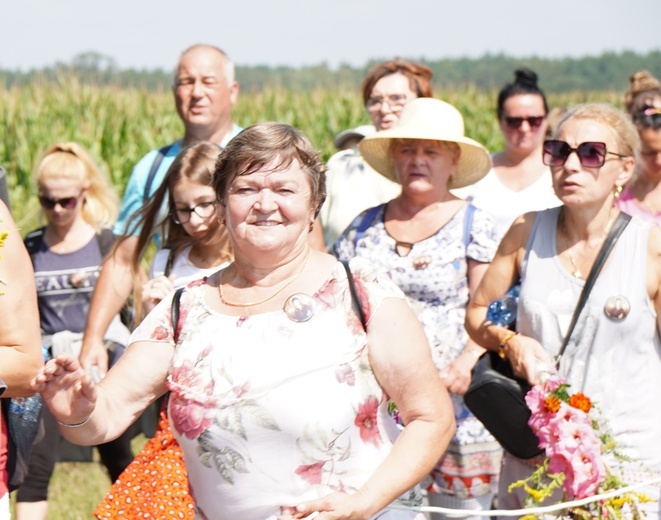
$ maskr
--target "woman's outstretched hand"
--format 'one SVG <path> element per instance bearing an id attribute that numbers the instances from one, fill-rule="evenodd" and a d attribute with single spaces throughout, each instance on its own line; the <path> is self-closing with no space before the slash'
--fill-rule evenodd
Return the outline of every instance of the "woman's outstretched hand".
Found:
<path id="1" fill-rule="evenodd" d="M 70 354 L 61 354 L 47 363 L 32 381 L 31 385 L 34 390 L 40 392 L 46 404 L 57 420 L 67 424 L 79 424 L 89 418 L 95 406 L 97 395 L 96 387 L 92 379 L 84 370 L 77 359 Z"/>
<path id="2" fill-rule="evenodd" d="M 307 519 L 324 520 L 368 520 L 375 512 L 369 512 L 369 504 L 365 504 L 362 498 L 359 494 L 333 493 L 324 497 L 302 503 L 295 507 L 282 507 L 282 513 L 277 520 L 303 520 Z"/>

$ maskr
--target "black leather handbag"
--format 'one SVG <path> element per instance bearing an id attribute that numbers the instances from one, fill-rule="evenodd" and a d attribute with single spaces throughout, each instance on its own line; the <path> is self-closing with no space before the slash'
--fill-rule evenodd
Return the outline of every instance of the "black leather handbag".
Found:
<path id="1" fill-rule="evenodd" d="M 502 359 L 494 352 L 488 352 L 480 358 L 473 369 L 472 378 L 469 388 L 464 397 L 465 404 L 508 453 L 522 459 L 529 459 L 542 453 L 537 436 L 528 425 L 531 412 L 524 399 L 531 386 L 525 381 L 515 378 L 510 363 Z M 603 244 L 587 279 L 559 353 L 555 360 L 556 368 L 566 348 L 577 321 L 597 277 L 617 240 L 630 221 L 630 216 L 620 213 Z"/>

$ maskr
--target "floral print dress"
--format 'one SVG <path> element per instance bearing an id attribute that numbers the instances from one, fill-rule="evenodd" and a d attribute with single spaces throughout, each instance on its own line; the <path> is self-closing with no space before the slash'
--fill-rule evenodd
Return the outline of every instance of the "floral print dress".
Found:
<path id="1" fill-rule="evenodd" d="M 312 296 L 317 306 L 311 319 L 304 322 L 293 321 L 283 310 L 242 317 L 219 314 L 205 303 L 202 281 L 190 283 L 181 298 L 178 340 L 167 383 L 170 390 L 169 415 L 171 426 L 184 452 L 191 490 L 200 519 L 263 520 L 277 517 L 284 508 L 337 491 L 352 492 L 361 487 L 390 452 L 397 430 L 387 411 L 388 399 L 371 370 L 366 345 L 366 334 L 352 306 L 345 268 L 338 262 L 330 279 Z M 367 320 L 386 297 L 403 298 L 401 291 L 367 261 L 358 258 L 350 263 Z M 167 298 L 149 314 L 132 336 L 132 341 L 148 340 L 174 344 L 170 314 L 171 298 Z M 416 513 L 393 510 L 381 514 L 379 518 L 405 519 L 424 518 Z M 402 500 L 420 498 L 413 491 Z"/>
<path id="2" fill-rule="evenodd" d="M 490 262 L 495 254 L 500 238 L 494 221 L 487 213 L 475 208 L 471 223 L 466 217 L 468 205 L 461 208 L 444 226 L 431 236 L 414 244 L 407 255 L 398 255 L 395 239 L 388 234 L 384 224 L 385 204 L 360 214 L 334 245 L 335 255 L 342 260 L 357 257 L 366 258 L 385 270 L 398 287 L 402 289 L 422 324 L 431 348 L 434 361 L 440 371 L 462 352 L 468 339 L 464 324 L 469 295 L 467 272 L 467 258 L 480 262 Z M 501 447 L 466 407 L 461 396 L 451 393 L 457 425 L 457 431 L 446 452 L 434 471 L 430 490 L 465 498 L 483 495 L 496 490 L 502 455 Z"/>

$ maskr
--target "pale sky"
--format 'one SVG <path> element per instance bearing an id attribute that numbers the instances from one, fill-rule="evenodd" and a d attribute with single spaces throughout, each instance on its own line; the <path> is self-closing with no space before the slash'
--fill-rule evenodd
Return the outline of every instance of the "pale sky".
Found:
<path id="1" fill-rule="evenodd" d="M 369 60 L 395 57 L 437 59 L 461 57 L 480 57 L 487 53 L 521 57 L 574 57 L 627 50 L 642 52 L 661 49 L 661 0 L 351 0 L 220 0 L 174 1 L 112 0 L 106 3 L 95 0 L 9 0 L 3 3 L 0 19 L 0 68 L 27 70 L 61 62 L 68 63 L 78 53 L 93 51 L 112 57 L 120 68 L 172 69 L 181 50 L 195 43 L 210 43 L 223 48 L 238 65 L 311 65 L 326 62 L 333 67 L 343 62 L 356 66 L 363 65 Z"/>

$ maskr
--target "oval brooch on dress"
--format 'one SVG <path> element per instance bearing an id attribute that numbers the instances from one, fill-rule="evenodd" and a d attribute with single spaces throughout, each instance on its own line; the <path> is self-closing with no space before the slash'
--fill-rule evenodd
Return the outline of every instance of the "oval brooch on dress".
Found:
<path id="1" fill-rule="evenodd" d="M 424 256 L 417 257 L 412 260 L 412 264 L 414 268 L 414 269 L 418 270 L 425 269 L 429 266 L 432 261 L 432 259 L 430 255 L 422 255 Z"/>
<path id="2" fill-rule="evenodd" d="M 630 303 L 626 297 L 619 295 L 608 298 L 604 306 L 604 312 L 607 317 L 613 320 L 622 320 L 630 313 Z"/>
<path id="3" fill-rule="evenodd" d="M 316 309 L 316 302 L 313 297 L 303 293 L 296 293 L 289 297 L 285 302 L 283 310 L 292 321 L 297 322 L 305 322 L 312 318 Z"/>

